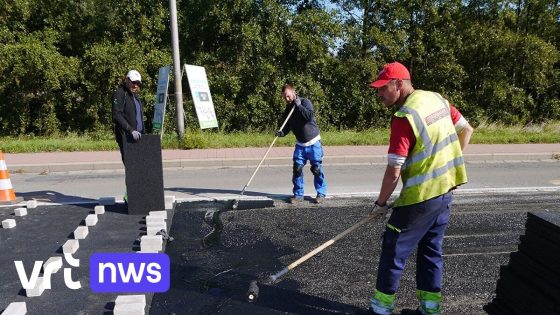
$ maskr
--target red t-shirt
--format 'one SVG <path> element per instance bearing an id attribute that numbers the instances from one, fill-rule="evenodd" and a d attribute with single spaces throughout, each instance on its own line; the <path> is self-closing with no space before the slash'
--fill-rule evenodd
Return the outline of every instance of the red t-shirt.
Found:
<path id="1" fill-rule="evenodd" d="M 408 156 L 410 150 L 414 147 L 416 139 L 414 133 L 410 124 L 406 118 L 404 118 L 393 116 L 391 124 L 391 130 L 389 150 L 388 153 L 403 156 Z M 453 105 L 450 105 L 450 116 L 453 124 L 457 123 L 461 119 L 462 115 Z"/>

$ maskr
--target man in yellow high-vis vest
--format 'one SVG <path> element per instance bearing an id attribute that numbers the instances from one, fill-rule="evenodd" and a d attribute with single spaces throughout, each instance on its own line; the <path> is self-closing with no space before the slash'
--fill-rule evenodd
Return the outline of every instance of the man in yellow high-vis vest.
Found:
<path id="1" fill-rule="evenodd" d="M 395 296 L 408 255 L 417 248 L 417 267 L 416 274 L 417 294 L 420 304 L 415 314 L 440 314 L 442 270 L 442 243 L 449 218 L 452 199 L 452 190 L 467 182 L 466 172 L 462 152 L 469 142 L 473 129 L 456 108 L 440 95 L 435 92 L 416 90 L 412 86 L 410 73 L 402 63 L 394 62 L 385 65 L 370 86 L 377 89 L 377 95 L 386 107 L 395 107 L 396 111 L 392 119 L 388 161 L 379 196 L 375 203 L 377 210 L 387 211 L 387 202 L 402 176 L 403 187 L 400 194 L 393 204 L 393 211 L 389 219 L 384 233 L 375 291 L 371 299 L 371 311 L 375 314 L 391 314 L 394 308 Z"/>

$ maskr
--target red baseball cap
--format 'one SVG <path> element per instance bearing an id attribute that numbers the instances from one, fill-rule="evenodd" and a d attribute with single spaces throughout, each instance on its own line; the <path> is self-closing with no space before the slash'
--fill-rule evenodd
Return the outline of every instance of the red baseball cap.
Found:
<path id="1" fill-rule="evenodd" d="M 373 88 L 379 88 L 385 86 L 389 82 L 394 79 L 410 80 L 411 76 L 407 68 L 402 64 L 398 62 L 394 62 L 392 63 L 386 64 L 383 68 L 379 73 L 376 80 L 368 85 Z"/>

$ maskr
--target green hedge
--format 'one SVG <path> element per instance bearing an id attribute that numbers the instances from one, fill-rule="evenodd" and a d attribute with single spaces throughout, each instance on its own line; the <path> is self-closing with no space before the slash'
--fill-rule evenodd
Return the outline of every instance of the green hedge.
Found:
<path id="1" fill-rule="evenodd" d="M 391 113 L 379 103 L 373 90 L 367 86 L 384 63 L 399 60 L 410 68 L 416 88 L 434 90 L 448 97 L 473 124 L 483 121 L 522 125 L 560 118 L 560 22 L 558 5 L 548 5 L 544 2 L 518 2 L 503 6 L 495 1 L 339 1 L 312 1 L 234 0 L 230 1 L 180 0 L 178 6 L 182 63 L 205 65 L 221 132 L 274 130 L 278 125 L 284 104 L 280 96 L 281 86 L 287 82 L 294 83 L 300 95 L 312 99 L 320 126 L 325 130 L 361 130 L 386 127 Z M 171 62 L 168 2 L 109 0 L 11 0 L 0 5 L 0 136 L 47 135 L 70 132 L 111 131 L 110 96 L 128 70 L 134 68 L 142 73 L 144 85 L 141 94 L 148 116 L 152 114 L 158 69 Z M 186 80 L 184 80 L 186 126 L 198 126 Z M 174 130 L 174 105 L 172 96 L 166 119 L 166 133 Z"/>

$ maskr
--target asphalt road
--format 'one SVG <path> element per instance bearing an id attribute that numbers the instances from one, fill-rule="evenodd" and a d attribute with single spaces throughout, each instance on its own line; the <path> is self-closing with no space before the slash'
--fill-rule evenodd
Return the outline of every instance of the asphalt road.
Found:
<path id="1" fill-rule="evenodd" d="M 149 314 L 360 314 L 368 306 L 368 297 L 373 291 L 383 222 L 377 221 L 368 223 L 292 271 L 275 284 L 259 284 L 260 294 L 256 304 L 245 303 L 244 296 L 251 280 L 265 278 L 362 219 L 369 209 L 371 200 L 362 198 L 337 198 L 327 200 L 325 204 L 317 205 L 305 202 L 297 207 L 277 200 L 273 208 L 227 211 L 219 215 L 225 227 L 215 242 L 202 246 L 202 241 L 212 228 L 202 220 L 206 211 L 218 209 L 222 205 L 214 202 L 179 204 L 172 217 L 170 233 L 176 240 L 166 245 L 166 252 L 171 260 L 171 289 L 164 294 L 148 295 Z M 61 205 L 30 209 L 28 216 L 16 218 L 18 225 L 13 229 L 0 229 L 0 264 L 5 267 L 0 283 L 0 311 L 10 302 L 25 301 L 30 314 L 110 314 L 116 294 L 92 294 L 89 288 L 88 256 L 97 251 L 128 252 L 138 249 L 137 239 L 143 228 L 141 216 L 128 216 L 119 207 L 108 209 L 86 239 L 81 241 L 75 257 L 81 260 L 80 268 L 72 268 L 73 281 L 81 281 L 83 289 L 71 290 L 65 287 L 61 273 L 53 275 L 53 289 L 45 291 L 42 296 L 27 298 L 21 288 L 12 260 L 22 259 L 30 269 L 33 260 L 43 260 L 60 254 L 60 247 L 94 206 Z M 532 192 L 528 193 L 493 193 L 456 196 L 444 244 L 444 314 L 484 314 L 483 307 L 492 300 L 501 265 L 508 264 L 509 252 L 516 251 L 528 211 L 547 211 L 560 214 L 560 197 L 557 192 Z M 415 308 L 414 286 L 414 259 L 410 259 L 398 292 L 397 309 Z M 0 208 L 0 219 L 13 217 L 11 208 Z"/>
<path id="2" fill-rule="evenodd" d="M 50 201 L 82 201 L 107 196 L 123 197 L 124 191 L 124 171 L 81 171 L 79 172 L 61 172 L 42 175 L 36 174 L 11 174 L 11 179 L 17 194 L 23 196 L 27 199 L 34 198 Z M 552 160 L 545 162 L 529 161 L 523 162 L 467 163 L 469 183 L 461 188 L 462 192 L 476 191 L 505 190 L 515 191 L 520 188 L 545 187 L 560 190 L 560 160 Z M 235 197 L 243 189 L 255 168 L 184 169 L 164 169 L 164 186 L 168 195 L 174 195 L 178 198 L 201 198 L 223 196 Z M 325 169 L 329 195 L 371 195 L 379 191 L 385 165 L 326 165 Z M 287 196 L 291 194 L 291 167 L 264 167 L 259 170 L 245 193 L 249 196 Z M 307 165 L 305 171 L 306 194 L 314 196 L 315 192 L 313 187 L 311 174 Z"/>
<path id="3" fill-rule="evenodd" d="M 212 229 L 203 222 L 204 211 L 212 208 L 207 205 L 185 204 L 177 209 L 171 232 L 177 239 L 166 248 L 173 263 L 171 290 L 163 294 L 155 294 L 150 314 L 273 314 L 286 312 L 292 314 L 361 314 L 368 306 L 368 297 L 373 293 L 383 223 L 379 221 L 368 223 L 290 272 L 277 284 L 266 284 L 263 280 L 360 220 L 370 207 L 368 199 L 332 199 L 323 205 L 305 204 L 297 207 L 279 202 L 274 208 L 224 212 L 221 216 L 224 227 L 219 243 L 209 246 L 201 246 L 201 241 Z M 484 314 L 483 307 L 492 300 L 501 265 L 508 264 L 510 252 L 517 250 L 519 236 L 523 234 L 527 211 L 554 211 L 560 215 L 558 194 L 540 193 L 522 193 L 456 197 L 451 219 L 444 242 L 444 314 Z M 401 287 L 398 294 L 397 311 L 416 308 L 414 271 L 415 265 L 414 259 L 410 259 L 401 282 Z M 247 304 L 244 299 L 250 281 L 260 279 L 260 294 L 256 304 Z"/>
<path id="4" fill-rule="evenodd" d="M 170 233 L 177 239 L 165 248 L 172 261 L 172 288 L 166 294 L 155 294 L 149 310 L 150 314 L 269 314 L 280 313 L 303 314 L 354 314 L 363 311 L 373 290 L 382 223 L 369 223 L 288 274 L 281 282 L 273 285 L 260 284 L 261 294 L 256 304 L 248 304 L 243 299 L 250 280 L 265 278 L 360 220 L 368 210 L 372 198 L 362 198 L 377 193 L 385 165 L 334 165 L 326 167 L 329 194 L 338 196 L 355 195 L 351 198 L 333 198 L 321 205 L 306 203 L 294 207 L 277 199 L 274 208 L 224 212 L 221 216 L 225 226 L 217 245 L 203 247 L 201 241 L 212 228 L 203 222 L 204 211 L 221 206 L 216 203 L 182 203 L 176 210 Z M 508 264 L 509 253 L 516 250 L 528 211 L 560 211 L 560 161 L 534 162 L 469 163 L 467 167 L 470 181 L 457 191 L 452 217 L 445 242 L 444 314 L 484 314 L 483 307 L 492 300 L 501 265 Z M 1 265 L 8 266 L 0 284 L 0 311 L 11 301 L 27 301 L 30 314 L 59 313 L 99 314 L 110 312 L 115 295 L 94 295 L 89 290 L 87 265 L 78 267 L 72 274 L 86 286 L 83 290 L 70 290 L 65 287 L 61 276 L 54 279 L 53 288 L 40 297 L 26 298 L 17 279 L 13 259 L 44 260 L 51 256 L 60 255 L 60 247 L 93 206 L 64 206 L 43 207 L 18 220 L 18 226 L 11 230 L 0 229 L 0 251 L 10 255 L 1 255 Z M 103 196 L 121 196 L 124 192 L 124 175 L 122 171 L 98 171 L 39 174 L 11 174 L 12 183 L 18 195 L 43 201 L 91 201 Z M 214 196 L 236 196 L 252 174 L 254 168 L 225 168 L 221 169 L 165 169 L 164 174 L 166 193 L 175 195 L 180 199 L 210 199 Z M 107 213 L 85 241 L 81 242 L 77 257 L 85 262 L 90 254 L 97 251 L 134 251 L 137 247 L 136 239 L 142 232 L 141 218 L 128 216 L 117 210 Z M 256 196 L 284 197 L 290 194 L 291 167 L 265 167 L 260 170 L 246 194 Z M 398 297 L 398 309 L 415 308 L 414 285 L 414 261 L 411 260 L 405 272 Z M 0 218 L 13 218 L 13 208 L 0 208 Z M 313 195 L 310 172 L 306 169 L 306 194 Z"/>

